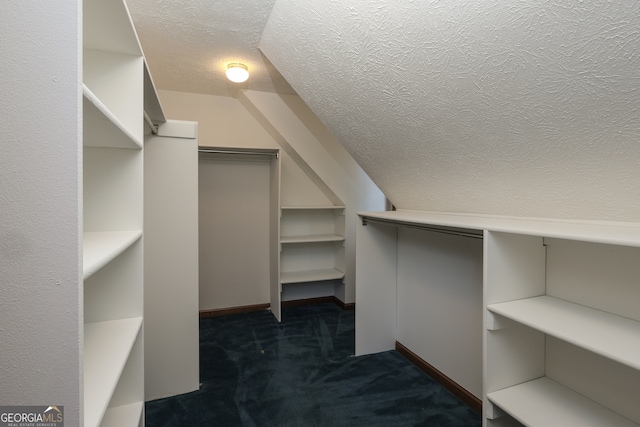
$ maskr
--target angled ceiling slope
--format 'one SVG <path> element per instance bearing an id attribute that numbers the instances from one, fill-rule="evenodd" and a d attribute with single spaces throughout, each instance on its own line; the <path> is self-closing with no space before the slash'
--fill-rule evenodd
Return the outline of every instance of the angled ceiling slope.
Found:
<path id="1" fill-rule="evenodd" d="M 350 1 L 277 0 L 259 42 L 260 49 L 398 208 L 410 209 L 638 221 L 640 217 L 640 72 L 640 2 L 630 0 L 615 2 L 590 2 L 493 0 L 474 3 L 466 0 L 389 2 L 384 0 Z"/>

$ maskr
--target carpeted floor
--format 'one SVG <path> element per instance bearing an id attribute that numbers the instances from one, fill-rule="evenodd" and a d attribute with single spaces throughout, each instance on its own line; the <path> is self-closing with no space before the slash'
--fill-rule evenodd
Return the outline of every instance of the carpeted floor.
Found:
<path id="1" fill-rule="evenodd" d="M 332 303 L 283 309 L 283 323 L 278 324 L 268 311 L 201 319 L 200 326 L 201 390 L 183 395 L 146 403 L 146 427 L 242 426 L 247 427 L 294 427 L 315 426 L 322 427 L 393 426 L 468 427 L 481 425 L 480 416 L 395 351 L 354 358 L 354 311 L 341 309 Z"/>

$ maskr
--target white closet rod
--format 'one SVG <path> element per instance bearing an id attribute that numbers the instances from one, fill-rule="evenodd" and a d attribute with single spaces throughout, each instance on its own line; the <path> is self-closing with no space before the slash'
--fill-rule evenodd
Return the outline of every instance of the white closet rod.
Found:
<path id="1" fill-rule="evenodd" d="M 213 154 L 226 154 L 255 155 L 274 156 L 278 159 L 278 151 L 263 151 L 265 152 L 257 151 L 251 151 L 233 150 L 219 149 L 199 148 L 198 151 L 202 153 Z"/>
<path id="2" fill-rule="evenodd" d="M 411 228 L 426 231 L 472 238 L 483 239 L 483 230 L 462 229 L 447 227 L 440 227 L 429 225 L 392 220 L 391 220 L 362 216 L 362 223 L 365 227 L 369 223 L 378 223 L 391 226 Z"/>

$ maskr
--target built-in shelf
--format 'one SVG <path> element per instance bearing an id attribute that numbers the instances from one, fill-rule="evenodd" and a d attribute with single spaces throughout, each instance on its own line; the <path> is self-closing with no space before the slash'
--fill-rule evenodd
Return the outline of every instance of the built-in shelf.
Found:
<path id="1" fill-rule="evenodd" d="M 107 409 L 109 403 L 142 325 L 142 317 L 88 323 L 84 325 L 84 421 L 84 427 L 98 427 Z"/>
<path id="2" fill-rule="evenodd" d="M 520 384 L 488 394 L 488 399 L 521 423 L 527 426 L 534 427 L 601 427 L 605 426 L 628 427 L 639 427 L 636 423 L 610 410 L 546 377 Z"/>
<path id="3" fill-rule="evenodd" d="M 340 205 L 286 205 L 281 207 L 280 247 L 281 251 L 280 256 L 281 263 L 280 284 L 286 284 L 339 280 L 344 278 L 344 258 L 345 224 L 344 210 L 346 206 Z"/>
<path id="4" fill-rule="evenodd" d="M 608 221 L 591 221 L 563 220 L 540 218 L 523 218 L 483 215 L 446 213 L 404 210 L 396 211 L 370 212 L 361 212 L 357 214 L 364 219 L 368 218 L 386 220 L 398 224 L 408 224 L 462 228 L 472 230 L 483 230 L 533 236 L 574 240 L 578 241 L 640 247 L 640 224 Z"/>
<path id="5" fill-rule="evenodd" d="M 87 232 L 83 233 L 83 280 L 88 278 L 123 252 L 134 243 L 142 237 L 142 231 L 139 230 L 135 231 L 103 232 Z"/>
<path id="6" fill-rule="evenodd" d="M 336 269 L 319 269 L 315 270 L 311 270 L 287 272 L 281 272 L 281 283 L 283 284 L 294 283 L 311 282 L 340 279 L 344 278 L 344 273 Z"/>
<path id="7" fill-rule="evenodd" d="M 359 263 L 357 289 L 359 331 L 356 337 L 356 354 L 383 350 L 395 340 L 397 318 L 396 303 L 382 313 L 381 307 L 398 297 L 389 286 L 399 276 L 391 270 L 402 261 L 404 270 L 416 269 L 422 258 L 408 254 L 416 251 L 414 229 L 444 232 L 483 238 L 483 330 L 483 426 L 494 427 L 508 425 L 580 427 L 611 426 L 640 426 L 640 410 L 636 402 L 640 391 L 640 313 L 634 303 L 640 293 L 637 281 L 640 257 L 640 223 L 523 218 L 410 211 L 360 213 L 357 255 L 367 263 Z M 412 239 L 411 251 L 399 252 L 399 238 Z M 407 227 L 403 233 L 393 233 L 389 226 Z M 461 245 L 459 258 L 466 261 L 466 253 Z M 435 237 L 425 238 L 425 248 Z"/>
<path id="8" fill-rule="evenodd" d="M 84 137 L 83 145 L 88 146 L 114 148 L 119 148 L 142 149 L 142 141 L 126 128 L 126 127 L 116 116 L 86 85 L 83 85 L 83 115 Z"/>
<path id="9" fill-rule="evenodd" d="M 333 234 L 326 234 L 324 235 L 311 235 L 289 236 L 282 236 L 280 240 L 281 244 L 309 243 L 324 242 L 335 242 L 344 241 L 346 237 L 342 236 Z"/>
<path id="10" fill-rule="evenodd" d="M 88 427 L 143 427 L 144 378 L 143 265 L 143 172 L 145 71 L 143 54 L 125 0 L 83 0 L 81 4 L 82 36 L 82 49 L 80 57 L 83 105 L 81 150 L 83 158 L 81 167 L 82 239 L 82 274 L 85 286 L 81 293 L 84 340 L 80 340 L 83 361 L 82 388 L 80 392 L 83 418 L 78 424 Z"/>
<path id="11" fill-rule="evenodd" d="M 281 209 L 286 210 L 325 210 L 329 209 L 332 210 L 336 210 L 345 209 L 345 206 L 341 205 L 290 205 L 288 206 L 282 206 Z"/>
<path id="12" fill-rule="evenodd" d="M 138 425 L 142 416 L 143 408 L 143 401 L 120 406 L 112 407 L 107 410 L 99 427 L 112 427 L 133 426 Z"/>
<path id="13" fill-rule="evenodd" d="M 575 345 L 636 369 L 640 369 L 640 322 L 549 296 L 531 298 L 489 305 L 488 310 Z"/>
<path id="14" fill-rule="evenodd" d="M 344 225 L 344 205 L 286 205 L 281 207 L 280 238 L 280 283 L 284 285 L 289 284 L 327 281 L 344 279 Z"/>

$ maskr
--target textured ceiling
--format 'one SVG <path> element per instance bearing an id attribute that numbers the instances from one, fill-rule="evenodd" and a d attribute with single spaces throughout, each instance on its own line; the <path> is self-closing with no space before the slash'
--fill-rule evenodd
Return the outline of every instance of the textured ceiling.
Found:
<path id="1" fill-rule="evenodd" d="M 239 88 L 290 94 L 295 93 L 278 72 L 258 50 L 258 42 L 275 0 L 126 0 L 155 83 L 159 89 L 227 96 L 234 96 Z M 251 76 L 247 83 L 240 84 L 230 83 L 223 75 L 229 62 L 242 62 L 248 66 Z"/>
<path id="2" fill-rule="evenodd" d="M 236 0 L 127 0 L 157 88 L 169 90 L 235 96 L 238 88 L 298 94 L 399 208 L 413 209 L 640 221 L 640 2 L 633 0 L 485 0 L 476 2 L 465 0 Z M 228 82 L 223 75 L 227 62 L 247 62 L 252 75 L 248 83 L 237 85 Z"/>
<path id="3" fill-rule="evenodd" d="M 612 1 L 546 0 L 423 1 L 351 0 L 277 0 L 261 38 L 259 47 L 384 192 L 399 208 L 575 218 L 640 220 L 640 2 L 633 0 Z"/>

